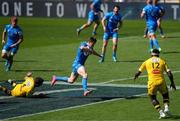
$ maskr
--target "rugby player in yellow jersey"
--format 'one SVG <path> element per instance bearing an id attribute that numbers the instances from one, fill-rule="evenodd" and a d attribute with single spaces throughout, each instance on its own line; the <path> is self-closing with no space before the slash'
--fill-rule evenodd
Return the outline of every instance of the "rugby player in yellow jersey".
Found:
<path id="1" fill-rule="evenodd" d="M 145 70 L 147 70 L 148 76 L 148 94 L 150 98 L 152 103 L 157 111 L 159 112 L 160 116 L 160 118 L 164 118 L 168 116 L 171 116 L 171 114 L 169 110 L 169 95 L 167 86 L 165 81 L 163 72 L 166 72 L 171 82 L 170 87 L 176 90 L 176 87 L 173 78 L 173 76 L 165 61 L 159 57 L 159 50 L 155 49 L 154 49 L 151 54 L 153 56 L 147 60 L 140 66 L 139 70 L 135 75 L 134 80 Z M 161 109 L 160 104 L 156 97 L 157 96 L 157 92 L 158 90 L 161 94 L 163 98 L 164 107 L 164 111 Z"/>
<path id="2" fill-rule="evenodd" d="M 5 92 L 7 95 L 17 97 L 28 97 L 32 96 L 32 95 L 34 92 L 35 87 L 38 87 L 42 85 L 44 80 L 40 77 L 33 78 L 32 75 L 32 73 L 30 72 L 28 72 L 25 78 L 25 81 L 22 83 L 18 84 L 14 81 L 9 80 L 8 82 L 14 87 L 12 90 L 10 90 L 5 87 L 0 86 L 0 90 Z"/>

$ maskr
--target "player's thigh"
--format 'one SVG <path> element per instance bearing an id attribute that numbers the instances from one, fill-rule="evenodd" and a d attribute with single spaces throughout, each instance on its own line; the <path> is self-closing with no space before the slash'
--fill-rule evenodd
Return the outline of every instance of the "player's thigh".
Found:
<path id="1" fill-rule="evenodd" d="M 108 32 L 104 32 L 103 39 L 104 42 L 108 43 L 108 42 L 110 38 L 110 33 Z"/>
<path id="2" fill-rule="evenodd" d="M 116 32 L 114 32 L 112 36 L 113 45 L 117 45 L 118 43 L 118 33 Z"/>
<path id="3" fill-rule="evenodd" d="M 150 83 L 148 83 L 148 95 L 156 95 L 158 90 L 158 86 L 156 86 L 156 84 L 152 82 Z"/>
<path id="4" fill-rule="evenodd" d="M 7 53 L 11 50 L 10 45 L 6 44 L 3 46 L 2 53 L 1 55 L 3 56 L 7 55 Z"/>
<path id="5" fill-rule="evenodd" d="M 163 83 L 159 86 L 159 89 L 158 89 L 161 94 L 165 94 L 169 91 L 168 90 L 166 83 L 165 82 Z"/>
<path id="6" fill-rule="evenodd" d="M 87 76 L 86 68 L 84 66 L 80 66 L 77 71 L 79 75 L 80 75 L 84 78 L 88 77 Z"/>

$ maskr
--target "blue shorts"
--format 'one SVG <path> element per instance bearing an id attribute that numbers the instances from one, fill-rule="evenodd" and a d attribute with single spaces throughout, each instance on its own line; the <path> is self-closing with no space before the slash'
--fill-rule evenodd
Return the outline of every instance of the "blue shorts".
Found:
<path id="1" fill-rule="evenodd" d="M 104 41 L 106 41 L 110 39 L 110 37 L 117 39 L 118 39 L 118 33 L 116 32 L 105 32 L 103 38 Z"/>
<path id="2" fill-rule="evenodd" d="M 79 68 L 80 67 L 84 65 L 78 64 L 73 64 L 72 68 L 72 72 L 76 75 L 79 73 L 77 72 Z"/>
<path id="3" fill-rule="evenodd" d="M 148 28 L 148 34 L 155 34 L 157 28 L 157 24 L 156 26 L 147 26 Z"/>
<path id="4" fill-rule="evenodd" d="M 99 18 L 98 13 L 96 16 L 95 13 L 92 11 L 91 10 L 88 14 L 88 21 L 93 22 L 99 20 Z"/>
<path id="5" fill-rule="evenodd" d="M 16 46 L 12 48 L 10 46 L 13 44 L 5 44 L 2 50 L 2 51 L 6 53 L 6 52 L 10 52 L 14 54 L 16 54 L 19 48 L 19 46 Z"/>

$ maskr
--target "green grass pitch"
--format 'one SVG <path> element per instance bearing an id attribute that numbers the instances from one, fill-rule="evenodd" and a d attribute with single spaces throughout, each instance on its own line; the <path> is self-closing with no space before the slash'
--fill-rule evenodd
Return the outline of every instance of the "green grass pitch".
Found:
<path id="1" fill-rule="evenodd" d="M 41 76 L 47 80 L 51 79 L 52 75 L 69 75 L 71 71 L 71 65 L 75 56 L 78 45 L 79 46 L 80 42 L 85 40 L 91 35 L 92 27 L 91 27 L 81 32 L 80 38 L 76 36 L 76 28 L 82 25 L 87 20 L 73 19 L 54 19 L 32 18 L 19 18 L 19 24 L 22 28 L 24 32 L 24 41 L 21 46 L 17 55 L 16 55 L 14 64 L 11 72 L 4 72 L 4 61 L 0 58 L 0 80 L 14 79 L 18 80 L 22 80 L 24 76 L 28 71 L 32 71 L 35 76 Z M 86 63 L 86 65 L 89 77 L 88 82 L 91 83 L 101 83 L 116 80 L 110 83 L 117 84 L 141 84 L 145 85 L 147 82 L 147 78 L 140 78 L 135 82 L 131 79 L 126 79 L 133 76 L 140 64 L 150 56 L 148 52 L 149 43 L 148 40 L 143 38 L 143 31 L 146 23 L 142 20 L 125 20 L 122 28 L 120 31 L 118 49 L 118 62 L 116 63 L 112 62 L 112 43 L 110 40 L 104 64 L 98 63 L 98 57 L 90 56 Z M 14 119 L 13 120 L 64 120 L 138 120 L 158 120 L 158 113 L 153 108 L 147 96 L 144 96 L 139 98 L 128 100 L 124 99 L 93 105 L 59 111 Z M 177 86 L 180 86 L 180 63 L 180 33 L 179 29 L 180 23 L 179 21 L 163 21 L 162 25 L 167 38 L 164 39 L 160 38 L 157 32 L 159 43 L 162 49 L 161 57 L 167 61 L 171 70 L 175 72 L 174 77 Z M 171 120 L 180 120 L 179 107 L 180 103 L 180 91 L 178 90 L 175 92 L 170 92 L 171 110 L 174 115 L 174 117 L 170 119 L 165 119 L 166 121 Z M 95 46 L 95 50 L 100 53 L 101 52 L 103 31 L 102 30 L 102 26 L 99 27 L 97 37 L 98 41 Z M 0 33 L 2 33 L 3 26 L 9 22 L 9 18 L 2 18 L 0 24 Z M 166 75 L 166 82 L 169 84 L 169 81 Z M 81 82 L 80 77 L 76 82 Z M 162 102 L 160 95 L 159 97 L 160 101 Z"/>

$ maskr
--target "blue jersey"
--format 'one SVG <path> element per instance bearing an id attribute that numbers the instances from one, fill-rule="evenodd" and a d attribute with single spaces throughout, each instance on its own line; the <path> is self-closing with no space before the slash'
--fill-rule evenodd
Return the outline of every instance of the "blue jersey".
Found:
<path id="1" fill-rule="evenodd" d="M 159 4 L 158 4 L 154 7 L 157 7 L 160 11 L 162 14 L 162 16 L 159 15 L 158 18 L 162 17 L 165 13 L 165 11 L 164 7 Z"/>
<path id="2" fill-rule="evenodd" d="M 80 48 L 83 47 L 88 47 L 88 43 L 86 42 L 82 42 L 84 43 L 81 43 L 80 47 L 78 49 L 76 57 L 74 61 L 73 66 L 80 65 L 78 64 L 83 65 L 84 65 L 86 60 L 90 54 L 91 53 L 85 52 Z"/>
<path id="3" fill-rule="evenodd" d="M 159 18 L 161 10 L 160 12 L 160 9 L 158 7 L 151 5 L 146 5 L 143 9 L 143 13 L 145 13 L 146 17 L 146 22 L 148 27 L 153 26 L 157 26 L 157 19 Z"/>
<path id="4" fill-rule="evenodd" d="M 107 13 L 104 17 L 106 21 L 107 19 L 107 23 L 106 28 L 109 32 L 114 32 L 112 31 L 118 27 L 118 23 L 121 21 L 122 17 L 122 16 L 119 12 L 116 16 L 113 12 L 111 12 Z"/>
<path id="5" fill-rule="evenodd" d="M 4 32 L 7 32 L 8 35 L 7 42 L 8 45 L 11 45 L 15 43 L 20 39 L 23 37 L 23 33 L 20 27 L 18 26 L 12 27 L 12 25 L 10 24 L 8 25 L 6 25 L 4 29 Z"/>
<path id="6" fill-rule="evenodd" d="M 94 7 L 95 12 L 99 12 L 101 9 L 101 0 L 93 0 L 93 3 L 92 3 Z"/>

